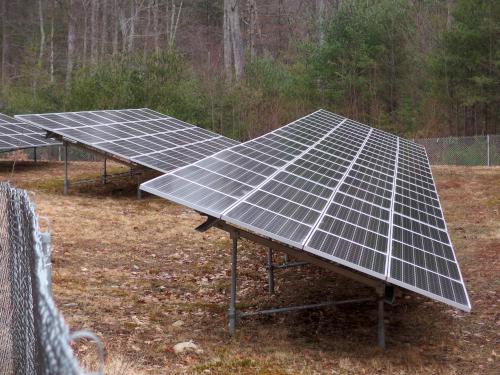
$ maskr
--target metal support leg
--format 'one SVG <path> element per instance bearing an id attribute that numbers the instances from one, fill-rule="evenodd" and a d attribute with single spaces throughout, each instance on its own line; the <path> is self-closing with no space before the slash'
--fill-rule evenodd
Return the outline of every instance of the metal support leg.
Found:
<path id="1" fill-rule="evenodd" d="M 231 288 L 230 295 L 229 318 L 229 332 L 232 336 L 235 332 L 237 321 L 236 305 L 237 289 L 237 256 L 238 236 L 236 232 L 231 233 L 232 245 L 232 253 L 231 276 Z"/>
<path id="2" fill-rule="evenodd" d="M 138 201 L 142 200 L 142 190 L 140 188 L 140 183 L 137 188 L 137 200 L 140 200 Z"/>
<path id="3" fill-rule="evenodd" d="M 67 195 L 68 193 L 69 184 L 68 175 L 68 145 L 65 141 L 64 146 L 64 152 L 65 156 L 64 161 L 65 165 L 64 166 L 65 171 L 64 184 L 64 195 Z"/>
<path id="4" fill-rule="evenodd" d="M 268 272 L 268 286 L 269 292 L 270 294 L 274 294 L 274 275 L 273 256 L 273 249 L 269 247 L 268 254 L 268 266 L 267 264 Z"/>
<path id="5" fill-rule="evenodd" d="M 378 307 L 378 318 L 377 335 L 378 345 L 380 348 L 385 349 L 385 333 L 384 312 L 384 293 L 378 293 L 378 297 L 377 301 Z"/>
<path id="6" fill-rule="evenodd" d="M 287 253 L 285 253 L 284 256 L 284 262 L 286 265 L 289 261 L 289 257 Z"/>
<path id="7" fill-rule="evenodd" d="M 33 157 L 34 163 L 37 163 L 37 149 L 35 146 L 33 150 L 33 155 L 34 155 Z"/>
<path id="8" fill-rule="evenodd" d="M 108 158 L 104 157 L 103 166 L 103 184 L 106 184 L 107 182 L 107 159 Z"/>

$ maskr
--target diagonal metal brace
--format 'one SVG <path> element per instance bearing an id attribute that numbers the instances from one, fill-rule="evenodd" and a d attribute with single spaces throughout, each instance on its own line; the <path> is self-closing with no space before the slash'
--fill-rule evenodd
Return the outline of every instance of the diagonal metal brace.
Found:
<path id="1" fill-rule="evenodd" d="M 259 315 L 264 315 L 280 313 L 284 313 L 302 310 L 311 309 L 315 309 L 346 304 L 368 302 L 376 301 L 376 298 L 372 297 L 363 297 L 365 298 L 347 299 L 349 300 L 332 301 L 320 303 L 303 305 L 278 308 L 272 308 L 263 310 L 240 312 L 238 314 L 239 317 L 249 317 Z"/>
<path id="2" fill-rule="evenodd" d="M 207 220 L 203 223 L 194 229 L 199 232 L 204 232 L 208 230 L 214 226 L 215 225 L 216 225 L 219 220 L 218 218 L 210 216 L 207 216 Z"/>

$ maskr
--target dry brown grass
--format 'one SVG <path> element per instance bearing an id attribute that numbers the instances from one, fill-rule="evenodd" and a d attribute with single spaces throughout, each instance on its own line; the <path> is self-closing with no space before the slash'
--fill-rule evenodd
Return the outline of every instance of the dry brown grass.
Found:
<path id="1" fill-rule="evenodd" d="M 53 263 L 54 295 L 72 329 L 88 328 L 97 333 L 105 343 L 107 361 L 132 366 L 122 373 L 173 374 L 195 373 L 210 374 L 415 374 L 498 374 L 499 332 L 500 320 L 498 304 L 500 276 L 500 168 L 482 168 L 440 167 L 434 171 L 452 237 L 473 304 L 473 313 L 466 314 L 427 299 L 413 296 L 400 299 L 397 305 L 388 308 L 387 325 L 388 349 L 382 352 L 375 345 L 375 317 L 373 305 L 351 306 L 249 319 L 242 322 L 234 338 L 230 338 L 226 330 L 229 277 L 229 240 L 225 233 L 213 229 L 201 235 L 192 229 L 203 221 L 195 212 L 161 199 L 149 197 L 142 201 L 135 200 L 135 182 L 119 181 L 108 185 L 74 188 L 68 197 L 62 195 L 62 163 L 41 163 L 37 167 L 28 162 L 18 164 L 10 179 L 19 186 L 32 190 L 39 214 L 51 218 L 54 250 Z M 277 295 L 271 298 L 266 292 L 265 249 L 243 241 L 240 259 L 239 301 L 243 307 L 264 307 L 320 301 L 328 298 L 353 296 L 365 293 L 365 287 L 312 267 L 277 272 Z M 204 350 L 202 354 L 175 355 L 172 349 L 173 344 L 191 339 Z M 72 177 L 98 175 L 101 165 L 92 163 L 79 163 L 70 167 Z M 10 166 L 0 163 L 0 178 L 10 178 Z M 88 356 L 88 348 L 79 346 L 79 356 Z M 171 325 L 179 319 L 185 323 L 181 328 Z"/>

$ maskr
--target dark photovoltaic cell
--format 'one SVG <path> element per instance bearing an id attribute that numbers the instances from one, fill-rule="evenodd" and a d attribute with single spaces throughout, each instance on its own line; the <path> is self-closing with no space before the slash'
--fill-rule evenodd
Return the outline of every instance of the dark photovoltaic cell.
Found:
<path id="1" fill-rule="evenodd" d="M 238 143 L 220 135 L 148 109 L 130 109 L 126 110 L 113 110 L 26 115 L 16 116 L 17 118 L 45 129 L 51 132 L 102 151 L 162 172 L 168 172 L 197 161 Z"/>
<path id="2" fill-rule="evenodd" d="M 422 147 L 400 138 L 393 214 L 393 227 L 391 259 L 388 269 L 388 281 L 394 284 L 404 286 L 409 286 L 431 297 L 439 296 L 443 301 L 453 301 L 459 306 L 464 306 L 470 309 L 470 304 L 447 230 L 426 152 Z"/>
<path id="3" fill-rule="evenodd" d="M 46 132 L 41 129 L 30 124 L 25 123 L 0 113 L 0 152 L 12 151 L 18 149 L 37 147 L 51 146 L 61 144 L 53 140 L 45 138 L 45 134 Z"/>
<path id="4" fill-rule="evenodd" d="M 470 310 L 470 304 L 449 237 L 425 150 L 417 144 L 326 111 L 321 110 L 258 138 L 229 148 L 141 185 L 143 190 L 180 203 L 240 227 L 425 295 L 465 310 Z"/>

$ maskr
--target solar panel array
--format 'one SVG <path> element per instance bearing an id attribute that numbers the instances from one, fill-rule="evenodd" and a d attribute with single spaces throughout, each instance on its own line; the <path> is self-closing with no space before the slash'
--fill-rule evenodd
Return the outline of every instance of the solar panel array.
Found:
<path id="1" fill-rule="evenodd" d="M 130 109 L 128 110 L 113 110 L 22 115 L 16 117 L 58 135 L 132 162 L 163 172 L 167 172 L 192 163 L 228 147 L 238 143 L 220 135 L 148 109 Z"/>
<path id="2" fill-rule="evenodd" d="M 232 147 L 178 170 L 143 184 L 141 189 L 190 207 L 234 225 L 317 255 L 465 310 L 470 310 L 470 304 L 447 231 L 425 150 L 419 145 L 326 111 L 321 110 L 261 137 Z"/>
<path id="3" fill-rule="evenodd" d="M 24 123 L 11 117 L 1 114 L 0 115 L 0 152 L 12 151 L 12 150 L 36 147 L 50 146 L 60 144 L 51 139 L 46 139 L 44 135 L 44 131 L 32 125 Z"/>

